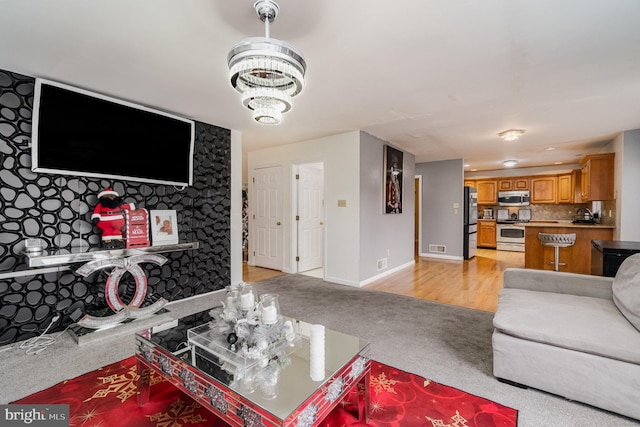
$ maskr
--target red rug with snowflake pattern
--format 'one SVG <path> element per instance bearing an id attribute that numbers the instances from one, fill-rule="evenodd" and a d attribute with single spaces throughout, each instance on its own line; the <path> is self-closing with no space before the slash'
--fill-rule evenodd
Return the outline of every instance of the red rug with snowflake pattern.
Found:
<path id="1" fill-rule="evenodd" d="M 66 404 L 70 406 L 70 426 L 169 427 L 195 427 L 228 426 L 220 419 L 159 376 L 152 376 L 151 400 L 144 407 L 137 407 L 137 372 L 135 356 L 124 360 L 61 383 L 17 401 L 13 404 Z M 325 427 L 356 427 L 363 426 L 386 427 L 411 427 L 415 426 L 466 427 L 517 426 L 517 410 L 493 402 L 374 361 L 371 362 L 370 409 L 371 419 L 369 424 L 358 421 L 356 399 L 361 397 L 354 391 L 345 401 L 338 405 L 319 426 Z"/>

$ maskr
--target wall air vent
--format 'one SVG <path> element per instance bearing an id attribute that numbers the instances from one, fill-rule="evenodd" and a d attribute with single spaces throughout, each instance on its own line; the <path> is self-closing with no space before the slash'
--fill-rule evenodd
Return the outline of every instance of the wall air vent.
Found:
<path id="1" fill-rule="evenodd" d="M 377 270 L 379 271 L 387 268 L 388 264 L 387 263 L 387 258 L 384 258 L 377 261 Z"/>
<path id="2" fill-rule="evenodd" d="M 441 245 L 429 244 L 429 252 L 436 253 L 446 253 L 446 247 L 445 245 Z"/>

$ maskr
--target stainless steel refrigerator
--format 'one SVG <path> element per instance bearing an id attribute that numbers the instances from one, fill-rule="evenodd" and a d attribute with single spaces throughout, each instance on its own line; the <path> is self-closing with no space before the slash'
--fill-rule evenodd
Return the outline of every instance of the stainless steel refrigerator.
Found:
<path id="1" fill-rule="evenodd" d="M 477 251 L 477 220 L 478 216 L 477 205 L 477 190 L 472 187 L 465 186 L 464 191 L 463 208 L 464 206 L 463 253 L 464 260 L 474 257 Z"/>

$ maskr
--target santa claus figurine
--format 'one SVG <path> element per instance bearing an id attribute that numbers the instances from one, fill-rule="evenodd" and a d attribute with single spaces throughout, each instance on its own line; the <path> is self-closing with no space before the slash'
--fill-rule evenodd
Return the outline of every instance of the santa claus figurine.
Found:
<path id="1" fill-rule="evenodd" d="M 98 203 L 94 210 L 91 218 L 93 222 L 101 231 L 102 246 L 109 249 L 116 248 L 125 248 L 125 242 L 123 236 L 123 232 L 125 224 L 124 214 L 124 210 L 135 210 L 134 203 L 123 203 L 122 199 L 118 193 L 110 188 L 106 188 L 98 194 Z"/>

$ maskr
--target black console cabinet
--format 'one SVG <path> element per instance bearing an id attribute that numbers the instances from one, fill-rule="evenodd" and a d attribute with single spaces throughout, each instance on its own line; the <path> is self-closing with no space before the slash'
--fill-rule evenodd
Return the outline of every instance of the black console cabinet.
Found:
<path id="1" fill-rule="evenodd" d="M 608 277 L 614 277 L 623 261 L 628 257 L 636 253 L 640 253 L 640 242 L 604 240 L 592 240 L 591 267 L 591 274 Z"/>

